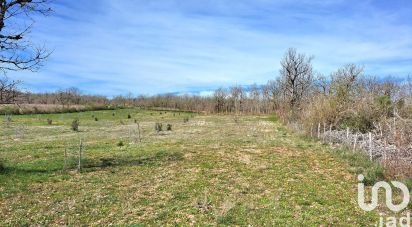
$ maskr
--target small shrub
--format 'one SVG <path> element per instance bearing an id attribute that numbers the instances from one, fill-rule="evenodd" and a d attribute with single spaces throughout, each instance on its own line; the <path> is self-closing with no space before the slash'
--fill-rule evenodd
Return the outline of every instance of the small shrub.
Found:
<path id="1" fill-rule="evenodd" d="M 112 113 L 112 116 L 115 116 L 115 113 Z"/>
<path id="2" fill-rule="evenodd" d="M 79 119 L 76 119 L 72 121 L 71 128 L 73 131 L 78 131 L 79 130 L 79 126 L 80 124 Z"/>
<path id="3" fill-rule="evenodd" d="M 137 121 L 138 120 L 134 119 L 134 123 L 137 123 Z"/>
<path id="4" fill-rule="evenodd" d="M 189 120 L 188 116 L 187 118 L 186 116 L 183 120 L 184 123 L 187 123 Z"/>
<path id="5" fill-rule="evenodd" d="M 47 121 L 48 125 L 52 125 L 53 121 L 52 119 L 47 119 Z"/>
<path id="6" fill-rule="evenodd" d="M 123 141 L 119 141 L 117 144 L 117 146 L 121 147 L 125 145 L 124 144 Z"/>
<path id="7" fill-rule="evenodd" d="M 132 118 L 130 114 L 128 114 L 128 119 L 131 119 Z"/>
<path id="8" fill-rule="evenodd" d="M 7 121 L 5 122 L 9 122 L 7 123 L 12 122 L 12 118 L 11 115 L 7 115 L 5 120 Z"/>
<path id="9" fill-rule="evenodd" d="M 5 167 L 2 161 L 0 159 L 0 173 L 3 173 L 5 171 Z"/>
<path id="10" fill-rule="evenodd" d="M 172 131 L 172 125 L 171 124 L 167 124 L 167 131 Z"/>
<path id="11" fill-rule="evenodd" d="M 378 163 L 369 160 L 368 156 L 362 153 L 355 153 L 345 149 L 340 150 L 336 150 L 334 154 L 348 161 L 350 165 L 349 171 L 354 174 L 357 175 L 361 174 L 365 177 L 363 182 L 366 185 L 372 185 L 379 181 L 384 180 L 385 176 L 383 166 Z"/>
<path id="12" fill-rule="evenodd" d="M 372 130 L 374 126 L 373 125 L 374 120 L 372 116 L 369 116 L 365 114 L 361 114 L 354 116 L 350 116 L 342 120 L 342 128 L 344 128 L 349 127 L 349 128 L 357 130 L 363 133 L 366 133 Z"/>
<path id="13" fill-rule="evenodd" d="M 163 126 L 162 123 L 157 123 L 156 122 L 155 127 L 156 132 L 159 132 L 163 130 Z"/>
<path id="14" fill-rule="evenodd" d="M 93 119 L 96 121 L 100 120 L 96 117 Z"/>
<path id="15" fill-rule="evenodd" d="M 410 191 L 412 190 L 412 179 L 406 179 L 402 181 L 404 182 L 403 183 L 407 186 Z M 412 205 L 411 203 L 410 205 Z"/>
<path id="16" fill-rule="evenodd" d="M 93 115 L 90 117 L 95 118 L 95 116 Z"/>

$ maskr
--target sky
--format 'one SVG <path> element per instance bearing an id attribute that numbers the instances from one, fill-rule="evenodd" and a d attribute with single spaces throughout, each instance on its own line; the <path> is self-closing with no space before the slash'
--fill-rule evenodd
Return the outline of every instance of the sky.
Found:
<path id="1" fill-rule="evenodd" d="M 130 94 L 137 95 L 151 95 L 169 93 L 205 94 L 217 88 L 238 85 L 263 84 L 278 77 L 281 59 L 288 48 L 295 48 L 300 52 L 314 56 L 313 65 L 317 72 L 327 75 L 348 63 L 364 65 L 366 74 L 381 77 L 389 76 L 404 77 L 412 73 L 412 1 L 362 0 L 198 0 L 89 0 L 80 1 L 53 0 L 51 6 L 54 11 L 50 16 L 37 18 L 30 36 L 34 43 L 47 46 L 53 53 L 38 72 L 10 72 L 7 76 L 22 80 L 26 89 L 36 92 L 47 92 L 69 87 L 78 87 L 83 93 L 110 96 Z"/>

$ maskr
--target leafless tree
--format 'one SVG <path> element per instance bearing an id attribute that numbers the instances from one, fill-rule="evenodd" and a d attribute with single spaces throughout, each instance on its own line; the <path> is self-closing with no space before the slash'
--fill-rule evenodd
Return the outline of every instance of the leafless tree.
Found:
<path id="1" fill-rule="evenodd" d="M 47 6 L 48 0 L 0 0 L 0 68 L 3 72 L 21 70 L 28 70 L 35 71 L 50 54 L 44 47 L 35 46 L 31 41 L 26 38 L 34 23 L 34 18 L 35 14 L 48 15 L 52 10 Z"/>
<path id="2" fill-rule="evenodd" d="M 10 104 L 15 103 L 15 102 L 19 95 L 21 95 L 21 92 L 18 91 L 18 87 L 20 83 L 20 81 L 17 81 L 11 80 L 7 77 L 5 76 L 2 78 L 0 78 L 0 104 Z"/>
<path id="3" fill-rule="evenodd" d="M 303 97 L 309 90 L 312 85 L 313 79 L 313 68 L 311 62 L 314 57 L 308 57 L 304 54 L 298 53 L 295 48 L 290 48 L 286 53 L 281 62 L 281 66 L 280 73 L 282 86 L 284 94 L 287 100 L 292 108 L 298 105 Z"/>
<path id="4" fill-rule="evenodd" d="M 220 88 L 215 91 L 214 96 L 216 102 L 215 111 L 218 112 L 223 112 L 227 111 L 226 107 L 226 103 L 227 93 L 223 88 Z"/>
<path id="5" fill-rule="evenodd" d="M 250 99 L 251 103 L 250 112 L 259 113 L 260 113 L 261 94 L 261 93 L 257 85 L 256 84 L 252 84 L 250 88 Z"/>
<path id="6" fill-rule="evenodd" d="M 324 75 L 320 74 L 318 74 L 314 80 L 315 92 L 325 96 L 329 93 L 330 81 L 327 80 Z"/>
<path id="7" fill-rule="evenodd" d="M 43 48 L 35 47 L 29 40 L 25 39 L 26 36 L 30 31 L 34 22 L 33 15 L 38 14 L 47 15 L 50 11 L 46 4 L 48 0 L 0 0 L 0 43 L 1 51 L 0 62 L 1 64 L 0 69 L 4 71 L 11 70 L 36 70 L 40 63 L 50 54 Z"/>
<path id="8" fill-rule="evenodd" d="M 278 108 L 280 101 L 284 98 L 281 89 L 281 85 L 280 80 L 271 80 L 269 81 L 268 81 L 266 85 L 265 85 L 268 98 L 272 106 L 271 111 Z"/>
<path id="9" fill-rule="evenodd" d="M 244 94 L 243 90 L 241 86 L 234 86 L 230 88 L 230 96 L 234 110 L 233 111 L 238 114 L 241 110 L 242 112 L 242 107 L 244 99 Z"/>
<path id="10" fill-rule="evenodd" d="M 79 89 L 74 87 L 71 87 L 71 88 L 60 90 L 57 93 L 57 99 L 60 104 L 64 107 L 65 106 L 75 105 L 79 105 L 81 101 L 81 94 Z"/>
<path id="11" fill-rule="evenodd" d="M 348 64 L 343 67 L 339 69 L 331 75 L 332 80 L 331 83 L 331 92 L 338 97 L 341 101 L 342 102 L 346 102 L 347 100 L 354 91 L 356 87 L 356 83 L 358 80 L 360 75 L 362 75 L 363 71 L 363 67 L 355 65 L 356 64 Z"/>

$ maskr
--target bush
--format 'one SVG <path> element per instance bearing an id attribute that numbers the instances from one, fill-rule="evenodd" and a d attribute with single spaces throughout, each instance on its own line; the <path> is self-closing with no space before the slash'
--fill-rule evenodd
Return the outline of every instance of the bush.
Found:
<path id="1" fill-rule="evenodd" d="M 3 173 L 5 171 L 5 167 L 2 161 L 0 159 L 0 173 Z"/>
<path id="2" fill-rule="evenodd" d="M 125 145 L 124 144 L 123 141 L 119 141 L 117 144 L 117 146 L 121 147 Z"/>
<path id="3" fill-rule="evenodd" d="M 155 131 L 158 132 L 162 131 L 163 130 L 162 126 L 163 127 L 162 123 L 156 123 L 155 126 Z"/>
<path id="4" fill-rule="evenodd" d="M 0 114 L 3 115 L 16 114 L 14 115 L 20 114 L 19 108 L 17 107 L 5 106 L 7 107 L 2 107 L 0 110 Z"/>
<path id="5" fill-rule="evenodd" d="M 112 113 L 113 118 L 115 115 L 115 113 Z"/>
<path id="6" fill-rule="evenodd" d="M 348 118 L 343 119 L 341 126 L 343 128 L 349 127 L 349 128 L 357 130 L 363 133 L 369 132 L 370 131 L 374 128 L 373 124 L 373 120 L 372 116 L 368 116 L 363 114 L 360 115 L 347 117 Z"/>
<path id="7" fill-rule="evenodd" d="M 131 119 L 132 118 L 130 114 L 128 114 L 128 119 Z"/>
<path id="8" fill-rule="evenodd" d="M 79 126 L 80 124 L 79 119 L 76 119 L 72 121 L 71 128 L 73 131 L 78 131 L 79 130 Z"/>
<path id="9" fill-rule="evenodd" d="M 349 171 L 354 174 L 357 175 L 361 174 L 365 177 L 363 182 L 366 185 L 373 185 L 377 182 L 385 179 L 385 176 L 383 166 L 378 163 L 369 160 L 368 156 L 362 153 L 355 153 L 350 150 L 344 149 L 340 149 L 333 153 L 333 154 L 348 161 L 350 167 Z"/>
<path id="10" fill-rule="evenodd" d="M 188 116 L 187 118 L 186 116 L 183 120 L 184 123 L 187 123 L 189 120 Z"/>
<path id="11" fill-rule="evenodd" d="M 5 121 L 8 123 L 12 122 L 12 118 L 11 115 L 8 115 L 5 117 Z"/>
<path id="12" fill-rule="evenodd" d="M 98 121 L 98 118 L 97 117 L 93 118 L 96 120 L 94 121 Z"/>
<path id="13" fill-rule="evenodd" d="M 48 125 L 52 125 L 53 121 L 52 119 L 47 119 L 47 121 Z"/>
<path id="14" fill-rule="evenodd" d="M 167 124 L 167 131 L 172 131 L 172 125 L 171 124 Z"/>

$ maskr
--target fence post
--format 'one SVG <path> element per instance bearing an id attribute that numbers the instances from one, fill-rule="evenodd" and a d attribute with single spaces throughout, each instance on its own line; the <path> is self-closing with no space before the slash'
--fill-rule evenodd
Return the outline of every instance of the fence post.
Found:
<path id="1" fill-rule="evenodd" d="M 64 168 L 62 169 L 66 170 L 67 166 L 67 143 L 64 150 Z"/>
<path id="2" fill-rule="evenodd" d="M 393 130 L 394 142 L 396 139 L 396 110 L 394 107 L 393 114 L 394 115 L 393 122 L 393 128 L 394 132 Z"/>
<path id="3" fill-rule="evenodd" d="M 384 150 L 383 148 L 384 156 L 384 167 L 386 165 L 387 161 L 387 150 L 386 152 L 387 142 L 385 138 L 383 139 L 384 141 Z"/>
<path id="4" fill-rule="evenodd" d="M 311 123 L 310 131 L 310 135 L 312 139 L 313 137 L 313 123 Z"/>
<path id="5" fill-rule="evenodd" d="M 79 152 L 78 168 L 78 170 L 79 174 L 81 171 L 81 163 L 82 155 L 83 145 L 83 141 L 81 137 L 80 141 Z"/>
<path id="6" fill-rule="evenodd" d="M 356 145 L 358 137 L 356 132 L 355 134 L 354 141 L 353 152 L 357 151 L 356 150 Z"/>
<path id="7" fill-rule="evenodd" d="M 322 124 L 318 123 L 318 139 L 320 139 L 320 135 L 321 125 Z"/>
<path id="8" fill-rule="evenodd" d="M 380 136 L 383 137 L 382 127 L 380 121 L 379 124 Z"/>
<path id="9" fill-rule="evenodd" d="M 329 128 L 329 142 L 332 143 L 333 142 L 332 133 L 332 125 L 330 125 Z"/>
<path id="10" fill-rule="evenodd" d="M 323 123 L 323 134 L 322 141 L 325 142 L 325 138 L 326 134 L 325 135 L 326 129 L 326 125 L 324 121 Z"/>
<path id="11" fill-rule="evenodd" d="M 138 129 L 138 133 L 139 141 L 140 143 L 142 141 L 141 136 L 140 124 L 141 123 L 137 122 Z"/>
<path id="12" fill-rule="evenodd" d="M 346 134 L 346 138 L 348 141 L 349 137 L 349 127 L 347 127 Z"/>
<path id="13" fill-rule="evenodd" d="M 369 132 L 369 153 L 370 159 L 372 162 L 373 157 L 372 154 L 373 156 L 372 151 L 373 148 L 372 143 L 372 134 L 373 133 Z"/>

